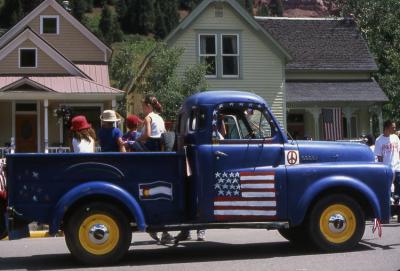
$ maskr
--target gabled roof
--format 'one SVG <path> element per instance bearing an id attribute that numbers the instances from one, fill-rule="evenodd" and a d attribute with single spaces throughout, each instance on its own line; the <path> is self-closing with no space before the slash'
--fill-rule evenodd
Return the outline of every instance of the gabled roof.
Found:
<path id="1" fill-rule="evenodd" d="M 110 86 L 109 74 L 108 65 L 106 64 L 80 64 L 74 63 L 74 64 L 92 79 L 98 83 L 99 83 L 105 86 Z"/>
<path id="2" fill-rule="evenodd" d="M 0 92 L 4 92 L 8 90 L 14 89 L 19 86 L 25 85 L 29 85 L 34 87 L 39 88 L 45 91 L 58 93 L 63 94 L 118 94 L 122 95 L 123 91 L 110 87 L 105 86 L 90 80 L 77 76 L 40 76 L 18 77 L 10 77 L 0 76 Z"/>
<path id="3" fill-rule="evenodd" d="M 264 28 L 260 26 L 248 12 L 244 9 L 241 6 L 236 0 L 204 0 L 174 29 L 165 39 L 166 43 L 167 42 L 190 26 L 195 20 L 210 4 L 215 3 L 225 3 L 229 5 L 250 25 L 257 33 L 261 33 L 266 39 L 270 41 L 275 48 L 280 52 L 290 61 L 291 57 L 287 50 L 279 44 L 279 42 L 272 37 Z"/>
<path id="4" fill-rule="evenodd" d="M 61 66 L 72 75 L 77 75 L 88 78 L 88 76 L 59 52 L 34 32 L 28 27 L 20 33 L 10 42 L 0 50 L 0 61 L 6 57 L 6 56 L 12 52 L 21 44 L 25 41 L 28 40 L 35 44 L 39 48 L 46 54 Z"/>
<path id="5" fill-rule="evenodd" d="M 357 29 L 353 20 L 349 19 L 315 18 L 288 18 L 266 17 L 255 17 L 256 21 L 278 41 L 284 47 L 285 47 L 293 58 L 291 62 L 286 65 L 286 71 L 312 70 L 339 71 L 377 71 L 377 66 L 366 42 Z"/>
<path id="6" fill-rule="evenodd" d="M 0 38 L 0 48 L 4 47 L 11 39 L 23 29 L 35 18 L 49 6 L 53 8 L 62 16 L 91 41 L 95 45 L 104 52 L 109 51 L 111 54 L 112 50 L 83 25 L 69 13 L 55 0 L 44 0 L 41 4 L 32 11 L 21 20 L 18 23 L 2 36 Z"/>

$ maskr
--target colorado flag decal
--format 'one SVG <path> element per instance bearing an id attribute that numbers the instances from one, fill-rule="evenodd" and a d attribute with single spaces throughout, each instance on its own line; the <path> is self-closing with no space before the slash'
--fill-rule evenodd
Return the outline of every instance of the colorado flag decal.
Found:
<path id="1" fill-rule="evenodd" d="M 139 184 L 139 196 L 140 200 L 159 200 L 161 199 L 173 201 L 172 186 L 172 184 L 167 182 L 161 181 L 155 181 L 157 182 L 147 183 L 143 183 Z"/>

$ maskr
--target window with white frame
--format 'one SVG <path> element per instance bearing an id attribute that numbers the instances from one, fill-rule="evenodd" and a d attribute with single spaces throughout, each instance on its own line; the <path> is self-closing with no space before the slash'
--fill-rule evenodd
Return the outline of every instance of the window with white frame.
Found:
<path id="1" fill-rule="evenodd" d="M 59 34 L 59 16 L 41 16 L 40 19 L 40 33 L 43 34 Z"/>
<path id="2" fill-rule="evenodd" d="M 35 48 L 20 48 L 19 51 L 19 67 L 22 68 L 36 68 L 37 66 L 37 49 Z"/>
<path id="3" fill-rule="evenodd" d="M 201 34 L 199 37 L 199 51 L 200 63 L 206 65 L 206 76 L 211 77 L 215 77 L 217 74 L 216 65 L 217 49 L 216 51 L 217 43 L 216 35 L 211 34 Z"/>
<path id="4" fill-rule="evenodd" d="M 238 35 L 227 34 L 223 34 L 221 37 L 221 47 L 222 69 L 222 77 L 238 77 L 239 73 L 239 52 Z"/>

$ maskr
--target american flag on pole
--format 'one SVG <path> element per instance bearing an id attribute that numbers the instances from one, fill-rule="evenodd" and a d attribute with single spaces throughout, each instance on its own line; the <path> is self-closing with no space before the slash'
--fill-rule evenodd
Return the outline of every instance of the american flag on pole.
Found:
<path id="1" fill-rule="evenodd" d="M 4 171 L 4 166 L 3 161 L 0 160 L 0 199 L 2 198 L 6 198 L 6 179 Z"/>
<path id="2" fill-rule="evenodd" d="M 342 123 L 342 113 L 340 108 L 329 108 L 325 109 L 322 109 L 323 125 L 324 130 L 325 140 L 339 140 L 343 138 Z"/>
<path id="3" fill-rule="evenodd" d="M 276 219 L 276 211 L 275 176 L 274 172 L 217 172 L 215 175 L 215 183 L 214 187 L 217 195 L 214 199 L 214 217 L 218 220 L 272 220 Z"/>

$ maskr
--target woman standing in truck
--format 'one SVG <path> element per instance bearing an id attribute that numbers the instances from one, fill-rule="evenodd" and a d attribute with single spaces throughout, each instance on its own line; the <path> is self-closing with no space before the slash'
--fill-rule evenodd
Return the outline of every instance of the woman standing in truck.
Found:
<path id="1" fill-rule="evenodd" d="M 162 107 L 156 97 L 151 95 L 146 95 L 142 102 L 143 112 L 145 117 L 144 119 L 142 133 L 138 139 L 143 145 L 144 150 L 153 151 L 161 151 L 161 137 L 162 133 L 166 132 L 165 126 L 163 118 L 158 114 L 162 112 Z"/>
<path id="2" fill-rule="evenodd" d="M 95 152 L 95 147 L 96 135 L 90 124 L 88 122 L 85 116 L 79 115 L 72 118 L 71 123 L 72 141 L 71 143 L 72 151 L 78 153 L 90 153 Z"/>

